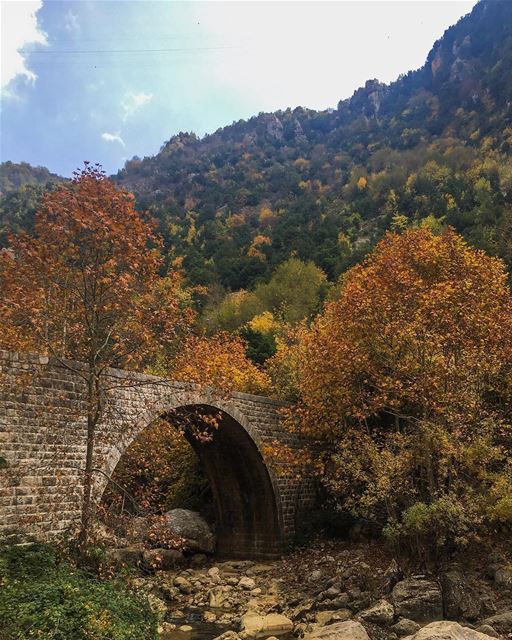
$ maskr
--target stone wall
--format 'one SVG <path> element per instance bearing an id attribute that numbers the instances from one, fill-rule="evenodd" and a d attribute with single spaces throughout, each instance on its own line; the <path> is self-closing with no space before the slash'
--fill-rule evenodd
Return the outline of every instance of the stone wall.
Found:
<path id="1" fill-rule="evenodd" d="M 109 370 L 106 380 L 109 389 L 104 420 L 99 427 L 94 465 L 108 475 L 112 473 L 126 447 L 157 418 L 168 415 L 170 420 L 184 410 L 193 418 L 208 412 L 221 416 L 218 432 L 211 443 L 204 446 L 191 442 L 204 463 L 216 497 L 218 522 L 224 537 L 223 552 L 227 555 L 271 555 L 279 552 L 293 540 L 296 528 L 296 515 L 308 508 L 315 496 L 311 480 L 299 481 L 278 462 L 266 455 L 265 446 L 277 441 L 296 447 L 298 442 L 280 426 L 279 417 L 280 403 L 266 398 L 238 393 L 226 396 L 214 390 L 119 370 Z M 77 524 L 79 516 L 86 436 L 84 365 L 76 362 L 60 362 L 41 356 L 0 351 L 0 455 L 7 465 L 0 465 L 0 535 L 18 528 L 38 536 L 51 537 Z M 95 499 L 100 499 L 107 480 L 100 472 L 95 477 Z"/>

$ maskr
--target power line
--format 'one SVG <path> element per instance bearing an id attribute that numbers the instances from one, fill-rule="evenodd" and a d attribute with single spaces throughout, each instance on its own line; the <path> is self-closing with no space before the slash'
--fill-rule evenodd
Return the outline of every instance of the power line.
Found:
<path id="1" fill-rule="evenodd" d="M 221 46 L 219 47 L 207 47 L 185 48 L 144 49 L 123 49 L 101 50 L 37 50 L 19 49 L 18 51 L 27 55 L 42 54 L 46 55 L 51 54 L 110 54 L 131 53 L 135 54 L 146 53 L 188 52 L 203 51 L 222 50 L 239 48 L 240 47 L 228 46 Z"/>

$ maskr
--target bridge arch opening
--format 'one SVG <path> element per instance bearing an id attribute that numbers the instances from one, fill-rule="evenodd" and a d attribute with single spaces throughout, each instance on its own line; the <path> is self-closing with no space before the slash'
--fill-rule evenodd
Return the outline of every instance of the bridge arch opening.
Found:
<path id="1" fill-rule="evenodd" d="M 219 556 L 233 558 L 268 558 L 277 556 L 282 551 L 282 531 L 277 490 L 257 444 L 246 426 L 227 412 L 206 404 L 190 404 L 162 412 L 158 417 L 181 431 L 195 453 L 208 480 L 212 498 L 217 545 L 216 552 Z M 198 437 L 198 433 L 208 434 L 208 437 Z M 145 428 L 151 430 L 154 421 Z"/>

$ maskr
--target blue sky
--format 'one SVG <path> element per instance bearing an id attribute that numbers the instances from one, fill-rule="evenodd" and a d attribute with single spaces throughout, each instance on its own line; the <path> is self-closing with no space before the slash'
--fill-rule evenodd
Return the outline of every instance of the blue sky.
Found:
<path id="1" fill-rule="evenodd" d="M 1 2 L 2 58 L 2 85 L 0 121 L 0 160 L 27 161 L 67 176 L 85 160 L 100 162 L 109 173 L 117 171 L 132 156 L 154 155 L 169 137 L 180 131 L 193 131 L 200 135 L 260 112 L 299 106 L 323 109 L 335 105 L 371 77 L 390 82 L 401 73 L 421 66 L 435 39 L 475 5 L 474 0 L 311 2 L 215 2 L 51 0 Z"/>

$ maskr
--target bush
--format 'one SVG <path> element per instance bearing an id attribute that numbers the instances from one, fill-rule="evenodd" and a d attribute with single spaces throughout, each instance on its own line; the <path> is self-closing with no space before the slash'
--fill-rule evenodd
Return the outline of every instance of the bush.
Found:
<path id="1" fill-rule="evenodd" d="M 463 547 L 470 543 L 473 538 L 472 532 L 475 527 L 475 514 L 468 514 L 463 505 L 447 497 L 443 497 L 430 504 L 419 502 L 415 503 L 402 513 L 400 522 L 391 522 L 384 528 L 384 535 L 401 549 L 407 549 L 411 555 L 420 560 L 426 561 L 443 556 L 448 551 Z"/>
<path id="2" fill-rule="evenodd" d="M 0 640 L 24 640 L 35 636 L 40 640 L 136 640 L 157 638 L 156 619 L 147 602 L 129 591 L 120 581 L 101 581 L 61 558 L 49 545 L 32 544 L 27 546 L 10 546 L 4 545 L 0 547 Z"/>

